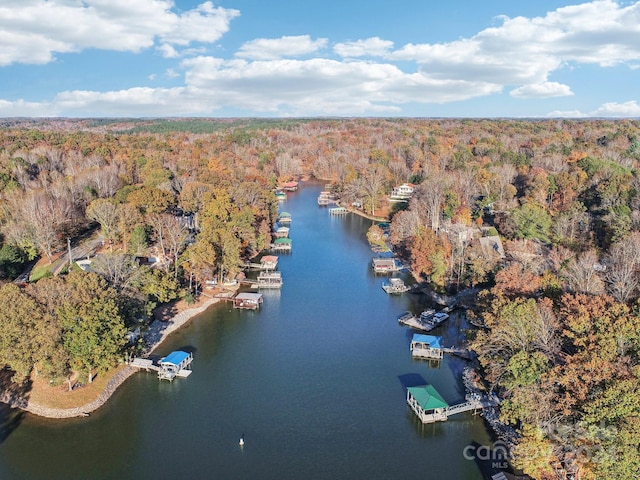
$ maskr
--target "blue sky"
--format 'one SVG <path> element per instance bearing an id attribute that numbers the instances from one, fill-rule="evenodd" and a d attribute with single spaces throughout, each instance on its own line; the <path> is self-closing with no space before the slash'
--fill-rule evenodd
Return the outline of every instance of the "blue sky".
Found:
<path id="1" fill-rule="evenodd" d="M 312 117 L 317 116 L 446 117 L 640 117 L 640 1 L 597 0 L 589 2 L 544 0 L 533 2 L 506 0 L 450 0 L 446 2 L 426 0 L 221 0 L 217 1 L 177 0 L 0 0 L 0 117 L 165 117 L 188 116 L 225 117 Z"/>

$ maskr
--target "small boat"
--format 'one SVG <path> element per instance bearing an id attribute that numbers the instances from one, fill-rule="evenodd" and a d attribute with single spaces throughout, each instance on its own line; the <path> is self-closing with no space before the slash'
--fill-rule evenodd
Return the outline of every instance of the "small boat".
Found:
<path id="1" fill-rule="evenodd" d="M 419 319 L 420 323 L 424 324 L 430 322 L 431 318 L 437 313 L 434 309 L 426 309 L 420 314 Z"/>
<path id="2" fill-rule="evenodd" d="M 382 284 L 382 289 L 388 294 L 401 294 L 407 292 L 409 288 L 402 279 L 398 278 L 390 278 L 389 281 Z"/>
<path id="3" fill-rule="evenodd" d="M 242 446 L 240 447 L 244 446 L 245 442 L 244 443 L 244 439 L 242 436 L 239 441 L 239 446 Z"/>

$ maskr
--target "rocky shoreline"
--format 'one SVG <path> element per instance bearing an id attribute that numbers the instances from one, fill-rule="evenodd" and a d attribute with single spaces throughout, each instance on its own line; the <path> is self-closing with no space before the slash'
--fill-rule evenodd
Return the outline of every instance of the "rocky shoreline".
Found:
<path id="1" fill-rule="evenodd" d="M 127 365 L 112 378 L 96 399 L 82 406 L 65 409 L 48 407 L 31 401 L 27 398 L 7 392 L 0 393 L 0 402 L 5 403 L 13 408 L 17 408 L 41 417 L 59 419 L 88 416 L 92 412 L 104 405 L 117 389 L 121 385 L 138 370 Z M 155 320 L 144 335 L 145 355 L 152 353 L 169 335 L 177 330 L 195 316 L 203 312 L 212 305 L 219 302 L 220 298 L 211 298 L 198 307 L 182 311 L 168 321 Z"/>

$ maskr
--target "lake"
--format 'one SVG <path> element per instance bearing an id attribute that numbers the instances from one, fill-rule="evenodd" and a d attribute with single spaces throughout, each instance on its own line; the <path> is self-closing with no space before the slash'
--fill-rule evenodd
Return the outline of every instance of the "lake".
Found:
<path id="1" fill-rule="evenodd" d="M 118 390 L 106 405 L 86 418 L 57 421 L 26 415 L 14 430 L 0 440 L 0 479 L 170 479 L 343 479 L 483 479 L 477 464 L 463 457 L 465 446 L 490 444 L 490 438 L 482 418 L 465 412 L 446 421 L 422 426 L 405 402 L 405 386 L 421 379 L 433 385 L 450 405 L 465 398 L 460 376 L 466 361 L 448 355 L 438 364 L 412 359 L 409 347 L 412 331 L 399 325 L 396 317 L 406 310 L 421 311 L 427 304 L 424 295 L 408 294 L 389 296 L 380 288 L 386 276 L 375 276 L 370 268 L 372 255 L 365 236 L 371 221 L 354 215 L 332 216 L 315 202 L 323 185 L 312 183 L 290 194 L 280 207 L 291 214 L 292 254 L 280 254 L 279 268 L 285 283 L 280 291 L 264 291 L 264 304 L 259 312 L 233 310 L 229 303 L 215 305 L 180 329 L 155 351 L 161 355 L 183 347 L 195 353 L 191 377 L 163 383 L 150 373 L 136 373 Z M 447 345 L 460 339 L 465 322 L 458 312 L 434 332 L 443 336 Z M 246 443 L 241 449 L 238 442 L 243 435 Z"/>

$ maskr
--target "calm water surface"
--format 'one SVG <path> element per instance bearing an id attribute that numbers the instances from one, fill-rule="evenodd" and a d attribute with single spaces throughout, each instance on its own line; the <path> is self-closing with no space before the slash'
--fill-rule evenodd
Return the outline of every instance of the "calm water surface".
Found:
<path id="1" fill-rule="evenodd" d="M 281 291 L 267 292 L 260 312 L 241 312 L 219 304 L 190 322 L 161 346 L 160 355 L 182 347 L 194 350 L 193 374 L 188 378 L 162 383 L 153 374 L 139 373 L 129 379 L 105 406 L 87 418 L 53 421 L 27 415 L 12 432 L 0 439 L 0 479 L 176 479 L 364 479 L 482 479 L 476 463 L 463 459 L 465 445 L 490 443 L 482 418 L 467 414 L 453 416 L 448 422 L 422 426 L 406 406 L 404 386 L 421 378 L 435 386 L 449 404 L 463 399 L 464 391 L 459 378 L 465 361 L 447 356 L 437 368 L 424 361 L 412 361 L 409 349 L 411 331 L 397 324 L 397 315 L 408 309 L 419 311 L 426 301 L 419 295 L 387 296 L 380 287 L 385 278 L 371 274 L 371 254 L 364 235 L 371 222 L 353 215 L 333 217 L 315 203 L 322 186 L 311 184 L 292 194 L 281 207 L 292 214 L 293 254 L 280 256 L 279 268 L 283 273 L 284 285 Z M 447 345 L 458 337 L 463 320 L 454 315 L 437 333 L 444 335 Z M 238 439 L 244 435 L 246 445 L 240 449 Z"/>

